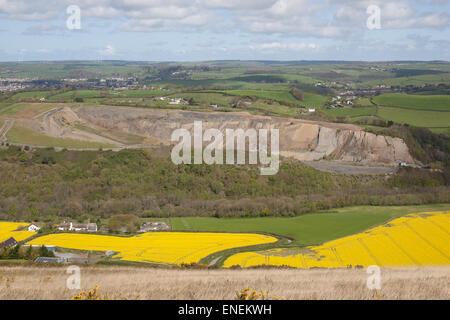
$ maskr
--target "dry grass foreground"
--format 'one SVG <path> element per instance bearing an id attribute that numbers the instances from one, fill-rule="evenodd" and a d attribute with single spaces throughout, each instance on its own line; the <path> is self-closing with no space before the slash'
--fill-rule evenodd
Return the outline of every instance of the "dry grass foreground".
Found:
<path id="1" fill-rule="evenodd" d="M 194 300 L 217 299 L 234 299 L 237 291 L 248 287 L 265 290 L 271 297 L 277 296 L 286 299 L 450 299 L 450 267 L 442 267 L 381 269 L 382 282 L 380 291 L 369 290 L 366 286 L 368 275 L 365 269 L 313 269 L 307 270 L 285 269 L 205 270 L 160 269 L 131 267 L 81 267 L 81 290 L 69 290 L 65 287 L 68 276 L 64 267 L 11 266 L 0 266 L 0 300 L 23 299 L 70 299 L 83 290 L 89 290 L 98 285 L 100 294 L 111 299 L 185 299 Z"/>

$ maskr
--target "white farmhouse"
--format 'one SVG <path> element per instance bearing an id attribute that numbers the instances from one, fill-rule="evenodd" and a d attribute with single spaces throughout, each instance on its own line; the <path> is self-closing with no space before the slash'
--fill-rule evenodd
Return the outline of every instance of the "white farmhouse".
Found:
<path id="1" fill-rule="evenodd" d="M 30 224 L 27 228 L 27 231 L 31 231 L 36 232 L 41 229 L 39 228 L 41 227 L 37 227 L 39 226 L 35 223 Z"/>

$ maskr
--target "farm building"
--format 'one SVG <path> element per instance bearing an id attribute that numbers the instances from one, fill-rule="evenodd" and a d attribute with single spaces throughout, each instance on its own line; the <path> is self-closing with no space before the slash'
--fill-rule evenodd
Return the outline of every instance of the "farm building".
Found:
<path id="1" fill-rule="evenodd" d="M 27 231 L 32 231 L 36 232 L 40 230 L 40 227 L 35 223 L 30 224 L 27 228 Z"/>
<path id="2" fill-rule="evenodd" d="M 0 249 L 5 248 L 13 247 L 17 245 L 17 241 L 12 237 L 0 243 Z"/>
<path id="3" fill-rule="evenodd" d="M 163 222 L 144 222 L 141 226 L 139 232 L 146 232 L 164 230 L 169 230 L 169 226 L 165 223 Z"/>
<path id="4" fill-rule="evenodd" d="M 62 258 L 44 257 L 39 257 L 33 262 L 40 263 L 67 263 L 67 260 Z"/>
<path id="5" fill-rule="evenodd" d="M 89 223 L 85 224 L 81 223 L 76 223 L 70 222 L 68 223 L 64 222 L 58 226 L 58 230 L 63 231 L 80 231 L 97 232 L 98 229 L 97 224 L 93 223 Z"/>

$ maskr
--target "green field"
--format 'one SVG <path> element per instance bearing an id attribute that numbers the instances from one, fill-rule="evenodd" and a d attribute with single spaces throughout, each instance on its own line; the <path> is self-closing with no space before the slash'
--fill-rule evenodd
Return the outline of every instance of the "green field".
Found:
<path id="1" fill-rule="evenodd" d="M 12 100 L 29 99 L 37 99 L 44 98 L 48 93 L 49 95 L 49 91 L 31 91 L 29 92 L 21 92 L 16 94 L 11 97 Z"/>
<path id="2" fill-rule="evenodd" d="M 107 91 L 93 90 L 75 90 L 73 91 L 69 91 L 58 94 L 51 96 L 49 100 L 53 101 L 58 100 L 62 100 L 76 98 L 90 98 L 99 97 L 102 93 L 106 95 Z"/>
<path id="3" fill-rule="evenodd" d="M 60 79 L 73 76 L 75 71 L 75 77 L 87 78 L 102 77 L 116 77 L 120 76 L 125 77 L 143 74 L 143 67 L 137 63 L 127 62 L 107 62 L 87 61 L 77 61 L 75 62 L 50 62 L 46 63 L 34 62 L 12 63 L 2 63 L 0 66 L 6 68 L 10 72 L 0 73 L 0 77 L 6 78 L 10 77 L 23 78 L 54 79 Z"/>
<path id="4" fill-rule="evenodd" d="M 402 86 L 414 85 L 419 86 L 427 84 L 431 84 L 450 83 L 450 73 L 445 73 L 443 74 L 431 74 L 415 76 L 407 77 L 403 77 L 391 78 L 379 80 L 372 80 L 364 82 L 359 86 L 368 87 L 376 85 Z"/>
<path id="5" fill-rule="evenodd" d="M 394 94 L 383 94 L 373 98 L 373 101 L 377 104 L 385 106 L 401 107 L 402 108 L 415 109 L 435 111 L 450 111 L 450 95 L 416 95 Z"/>
<path id="6" fill-rule="evenodd" d="M 66 148 L 111 148 L 116 146 L 106 144 L 98 143 L 94 142 L 90 142 L 68 139 L 56 138 L 43 135 L 33 130 L 24 127 L 16 123 L 7 133 L 7 138 L 9 142 L 35 146 L 61 147 Z"/>
<path id="7" fill-rule="evenodd" d="M 0 105 L 0 116 L 14 116 L 20 113 L 26 118 L 51 109 L 58 106 L 54 104 L 42 103 L 14 103 L 7 105 Z"/>
<path id="8" fill-rule="evenodd" d="M 292 244 L 301 246 L 318 244 L 335 239 L 360 232 L 393 219 L 409 213 L 437 210 L 448 210 L 450 205 L 430 205 L 428 206 L 417 206 L 373 207 L 349 207 L 322 213 L 308 214 L 290 218 L 267 217 L 259 218 L 248 218 L 226 219 L 194 217 L 178 218 L 172 218 L 173 229 L 179 231 L 205 231 L 228 232 L 261 232 L 274 234 L 289 237 L 295 239 Z"/>
<path id="9" fill-rule="evenodd" d="M 224 92 L 230 95 L 255 97 L 269 100 L 273 100 L 281 102 L 287 102 L 300 104 L 309 107 L 314 107 L 319 108 L 323 106 L 328 99 L 328 97 L 326 96 L 313 93 L 305 92 L 303 101 L 298 100 L 287 90 L 228 90 Z"/>
<path id="10" fill-rule="evenodd" d="M 258 101 L 250 106 L 244 109 L 245 110 L 250 112 L 248 113 L 257 114 L 261 114 L 273 116 L 292 117 L 293 117 L 297 114 L 298 108 L 281 105 L 277 103 L 273 103 L 271 104 L 260 102 Z"/>
<path id="11" fill-rule="evenodd" d="M 384 107 L 378 107 L 378 116 L 379 116 L 387 120 L 391 120 L 398 123 L 406 123 L 414 126 L 439 129 L 440 128 L 443 130 L 436 130 L 444 132 L 450 127 L 450 112 L 425 111 L 417 110 L 407 110 L 398 108 Z"/>
<path id="12" fill-rule="evenodd" d="M 366 106 L 362 107 L 344 108 L 328 109 L 324 109 L 325 112 L 330 115 L 337 117 L 347 117 L 352 118 L 364 116 L 375 116 L 377 113 L 377 108 L 374 106 Z"/>
<path id="13" fill-rule="evenodd" d="M 174 91 L 170 90 L 127 90 L 123 91 L 111 91 L 109 92 L 110 96 L 114 96 L 114 92 L 119 93 L 116 95 L 120 96 L 129 97 L 151 97 L 162 96 L 166 96 L 172 93 Z"/>
<path id="14" fill-rule="evenodd" d="M 180 93 L 174 93 L 169 96 L 173 98 L 179 97 L 183 98 L 187 100 L 194 99 L 194 103 L 208 104 L 215 104 L 219 105 L 226 106 L 230 105 L 233 99 L 233 97 L 225 95 L 221 93 L 209 92 L 184 92 Z"/>

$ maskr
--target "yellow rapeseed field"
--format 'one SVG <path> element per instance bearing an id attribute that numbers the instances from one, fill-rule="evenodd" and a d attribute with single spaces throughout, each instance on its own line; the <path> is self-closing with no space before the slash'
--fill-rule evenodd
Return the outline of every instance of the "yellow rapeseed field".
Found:
<path id="1" fill-rule="evenodd" d="M 18 229 L 25 227 L 29 225 L 29 223 L 24 223 L 4 222 L 0 222 L 0 242 L 2 242 L 12 237 L 17 241 L 22 241 L 27 239 L 36 234 L 35 232 L 31 231 L 15 231 Z"/>
<path id="2" fill-rule="evenodd" d="M 65 248 L 82 250 L 103 251 L 112 250 L 119 253 L 113 257 L 129 261 L 169 264 L 196 263 L 203 258 L 215 252 L 238 247 L 270 243 L 278 241 L 275 237 L 256 234 L 209 233 L 163 232 L 165 233 L 146 233 L 141 235 L 130 237 L 124 237 L 97 235 L 61 233 L 43 236 L 32 240 L 28 244 L 39 245 L 53 245 Z"/>
<path id="3" fill-rule="evenodd" d="M 353 266 L 361 265 L 365 267 L 370 265 L 389 266 L 403 266 L 414 265 L 418 266 L 431 265 L 450 265 L 450 211 L 444 212 L 434 212 L 411 214 L 394 220 L 390 222 L 361 233 L 328 242 L 320 246 L 308 247 L 299 253 L 294 254 L 286 249 L 277 249 L 260 252 L 248 252 L 236 254 L 230 257 L 225 261 L 224 266 L 229 267 L 236 265 L 247 267 L 262 265 L 270 265 L 279 266 L 283 265 L 300 268 L 323 267 L 329 268 Z"/>

